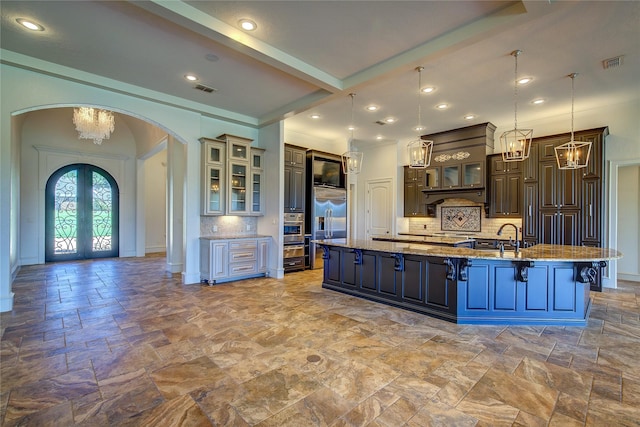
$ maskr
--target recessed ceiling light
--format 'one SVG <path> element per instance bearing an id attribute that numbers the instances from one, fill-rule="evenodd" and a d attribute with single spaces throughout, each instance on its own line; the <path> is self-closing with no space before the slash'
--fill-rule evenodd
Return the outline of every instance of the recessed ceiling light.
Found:
<path id="1" fill-rule="evenodd" d="M 395 123 L 396 121 L 396 119 L 392 117 L 389 117 L 383 120 L 387 123 Z"/>
<path id="2" fill-rule="evenodd" d="M 249 19 L 242 19 L 238 21 L 238 22 L 241 28 L 247 31 L 253 31 L 257 28 L 257 24 L 253 21 Z"/>
<path id="3" fill-rule="evenodd" d="M 376 140 L 382 140 L 383 138 L 383 136 L 381 135 L 377 135 L 376 138 Z"/>
<path id="4" fill-rule="evenodd" d="M 465 115 L 464 118 L 466 120 L 471 120 L 475 118 L 476 116 L 472 114 L 467 114 L 469 115 Z"/>
<path id="5" fill-rule="evenodd" d="M 447 109 L 449 107 L 448 104 L 444 103 L 437 105 L 436 108 L 442 110 Z"/>
<path id="6" fill-rule="evenodd" d="M 191 81 L 197 81 L 198 79 L 198 77 L 196 75 L 192 74 L 187 74 L 184 76 L 186 80 Z"/>
<path id="7" fill-rule="evenodd" d="M 525 77 L 518 80 L 518 82 L 519 85 L 525 85 L 529 83 L 534 79 L 530 77 Z"/>
<path id="8" fill-rule="evenodd" d="M 413 129 L 416 131 L 422 131 L 426 129 L 426 127 L 424 126 L 415 126 Z"/>
<path id="9" fill-rule="evenodd" d="M 376 105 L 370 105 L 365 107 L 367 111 L 372 111 L 370 112 L 376 111 L 380 108 Z"/>
<path id="10" fill-rule="evenodd" d="M 537 105 L 539 105 L 545 103 L 545 99 L 536 99 L 532 101 L 532 104 Z"/>
<path id="11" fill-rule="evenodd" d="M 321 116 L 318 114 L 312 114 L 311 113 L 310 118 L 315 119 L 319 119 Z"/>
<path id="12" fill-rule="evenodd" d="M 28 29 L 34 31 L 44 31 L 44 27 L 30 20 L 22 18 L 15 19 L 19 24 Z"/>
<path id="13" fill-rule="evenodd" d="M 353 125 L 349 125 L 348 128 L 348 130 L 353 131 L 357 128 Z"/>
<path id="14" fill-rule="evenodd" d="M 435 89 L 434 87 L 425 87 L 420 90 L 424 93 L 431 93 L 436 90 Z"/>

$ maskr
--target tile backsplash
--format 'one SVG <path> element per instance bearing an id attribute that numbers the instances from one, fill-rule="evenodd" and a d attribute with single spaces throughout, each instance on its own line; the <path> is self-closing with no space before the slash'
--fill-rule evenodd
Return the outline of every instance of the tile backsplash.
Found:
<path id="1" fill-rule="evenodd" d="M 236 235 L 240 236 L 245 235 L 254 235 L 257 231 L 257 218 L 255 217 L 227 216 L 200 216 L 200 235 L 203 236 L 228 235 Z"/>
<path id="2" fill-rule="evenodd" d="M 409 233 L 414 234 L 424 234 L 446 232 L 441 229 L 442 220 L 442 207 L 467 206 L 478 206 L 482 207 L 482 213 L 480 222 L 481 232 L 463 232 L 469 235 L 496 236 L 499 228 L 506 223 L 514 223 L 520 231 L 522 227 L 522 218 L 486 218 L 484 215 L 484 205 L 475 203 L 465 199 L 448 199 L 437 207 L 437 218 L 409 218 Z M 515 238 L 514 229 L 510 227 L 505 229 L 501 237 L 506 238 Z M 522 234 L 519 234 L 520 239 Z"/>

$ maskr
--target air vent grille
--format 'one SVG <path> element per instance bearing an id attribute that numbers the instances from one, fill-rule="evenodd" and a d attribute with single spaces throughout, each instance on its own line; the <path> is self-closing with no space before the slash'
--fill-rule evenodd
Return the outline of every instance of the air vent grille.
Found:
<path id="1" fill-rule="evenodd" d="M 387 123 L 381 120 L 379 120 L 375 122 L 376 124 L 380 125 L 384 125 Z"/>
<path id="2" fill-rule="evenodd" d="M 194 90 L 195 89 L 202 91 L 206 93 L 212 93 L 216 91 L 217 91 L 217 89 L 201 84 L 197 84 L 194 86 Z"/>
<path id="3" fill-rule="evenodd" d="M 621 66 L 623 61 L 623 56 L 618 56 L 612 58 L 606 59 L 602 61 L 603 67 L 604 69 L 615 68 Z"/>

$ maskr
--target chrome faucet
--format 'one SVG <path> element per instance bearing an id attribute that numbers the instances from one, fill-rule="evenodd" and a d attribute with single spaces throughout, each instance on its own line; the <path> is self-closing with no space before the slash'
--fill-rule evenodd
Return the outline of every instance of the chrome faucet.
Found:
<path id="1" fill-rule="evenodd" d="M 515 252 L 516 254 L 519 253 L 520 243 L 518 237 L 518 228 L 515 224 L 511 223 L 504 223 L 499 229 L 497 233 L 498 236 L 501 236 L 503 230 L 505 226 L 510 226 L 514 227 L 515 231 L 515 244 L 514 243 L 510 237 L 509 243 L 515 245 Z"/>

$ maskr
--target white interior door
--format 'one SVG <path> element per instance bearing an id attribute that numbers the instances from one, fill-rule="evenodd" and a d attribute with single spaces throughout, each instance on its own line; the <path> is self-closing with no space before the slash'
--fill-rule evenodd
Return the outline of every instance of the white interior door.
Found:
<path id="1" fill-rule="evenodd" d="M 388 178 L 367 181 L 366 202 L 366 238 L 369 239 L 373 236 L 378 235 L 391 235 L 393 231 L 393 210 L 394 204 L 392 194 L 392 180 Z"/>

